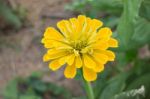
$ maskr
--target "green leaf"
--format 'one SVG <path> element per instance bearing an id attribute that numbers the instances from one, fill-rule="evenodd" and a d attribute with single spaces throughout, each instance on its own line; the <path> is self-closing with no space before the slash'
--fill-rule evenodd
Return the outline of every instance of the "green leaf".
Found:
<path id="1" fill-rule="evenodd" d="M 83 69 L 79 69 L 78 71 L 77 69 L 77 73 L 75 77 L 75 80 L 80 80 L 78 81 L 83 80 L 83 79 L 82 75 L 83 77 L 82 70 Z"/>
<path id="2" fill-rule="evenodd" d="M 144 86 L 140 86 L 142 87 L 138 89 L 133 89 L 128 91 L 122 92 L 118 94 L 117 94 L 112 98 L 115 99 L 143 99 L 145 95 L 145 90 Z"/>
<path id="3" fill-rule="evenodd" d="M 48 90 L 52 92 L 54 94 L 52 95 L 59 96 L 63 96 L 64 98 L 65 99 L 70 99 L 71 95 L 71 92 L 70 92 L 66 89 L 64 87 L 58 86 L 55 84 L 51 83 L 47 83 L 47 86 Z"/>
<path id="4" fill-rule="evenodd" d="M 30 95 L 26 94 L 28 95 L 22 95 L 18 98 L 21 99 L 43 99 L 41 97 L 34 95 Z"/>
<path id="5" fill-rule="evenodd" d="M 133 89 L 138 88 L 143 85 L 145 88 L 146 92 L 145 95 L 146 93 L 146 98 L 144 99 L 150 99 L 150 93 L 149 95 L 150 89 L 150 81 L 149 76 L 150 78 L 150 72 L 149 74 L 145 74 L 145 75 L 139 77 L 132 82 L 127 88 L 127 90 L 129 90 Z"/>
<path id="6" fill-rule="evenodd" d="M 147 20 L 143 18 L 137 18 L 138 21 L 136 21 L 135 28 L 135 32 L 132 37 L 132 38 L 134 41 L 135 42 L 140 45 L 144 44 L 149 42 L 150 44 L 150 22 Z"/>
<path id="7" fill-rule="evenodd" d="M 44 82 L 43 82 L 39 80 L 39 81 L 32 82 L 31 84 L 34 89 L 42 93 L 43 91 L 44 93 L 47 89 L 47 87 Z"/>
<path id="8" fill-rule="evenodd" d="M 102 12 L 116 15 L 120 15 L 120 14 L 122 10 L 122 0 L 73 0 L 73 2 L 67 5 L 66 6 L 65 8 L 69 10 L 84 14 L 85 14 L 91 17 L 95 17 L 99 16 L 99 13 Z"/>
<path id="9" fill-rule="evenodd" d="M 125 81 L 127 77 L 127 75 L 125 74 L 119 74 L 115 77 L 114 77 L 109 81 L 108 82 L 107 86 L 105 88 L 102 92 L 99 99 L 110 99 L 115 95 L 119 93 L 124 89 L 125 85 Z"/>
<path id="10" fill-rule="evenodd" d="M 96 98 L 97 99 L 99 99 L 100 95 L 105 87 L 107 86 L 107 82 L 110 75 L 111 75 L 112 69 L 112 68 L 106 66 L 104 71 L 98 75 L 98 77 L 95 83 L 94 84 L 94 89 L 93 87 L 94 91 L 94 94 Z"/>
<path id="11" fill-rule="evenodd" d="M 98 12 L 96 13 L 101 13 L 99 12 L 104 13 L 115 15 L 117 16 L 120 15 L 120 14 L 122 11 L 123 6 L 122 8 L 123 3 L 122 5 L 122 0 L 93 0 L 93 2 L 91 2 L 91 6 L 92 6 L 91 12 L 95 10 Z"/>
<path id="12" fill-rule="evenodd" d="M 14 14 L 12 10 L 5 4 L 4 5 L 4 1 L 0 0 L 0 14 L 6 21 L 7 22 L 11 24 L 13 26 L 18 29 L 19 28 L 20 28 L 22 24 L 18 16 Z"/>
<path id="13" fill-rule="evenodd" d="M 120 73 L 125 71 L 126 69 L 124 68 L 127 68 L 128 64 L 133 61 L 137 58 L 137 50 L 135 49 L 131 50 L 129 50 L 122 52 L 117 53 L 116 55 L 116 59 L 117 63 L 116 66 L 115 66 Z"/>
<path id="14" fill-rule="evenodd" d="M 136 73 L 138 76 L 149 73 L 150 71 L 150 58 L 148 59 L 139 59 L 135 61 L 135 64 L 133 68 L 135 74 Z M 144 68 L 143 69 L 143 67 L 144 67 Z"/>
<path id="15" fill-rule="evenodd" d="M 44 74 L 44 73 L 39 71 L 36 71 L 32 72 L 32 73 L 30 77 L 31 79 L 31 77 L 38 78 L 42 78 Z"/>
<path id="16" fill-rule="evenodd" d="M 17 99 L 17 98 L 19 94 L 18 90 L 17 89 L 17 80 L 15 79 L 11 81 L 10 81 L 4 90 L 3 95 L 4 98 L 7 99 Z"/>
<path id="17" fill-rule="evenodd" d="M 118 38 L 121 51 L 122 50 L 126 50 L 130 49 L 134 47 L 131 39 L 133 34 L 136 32 L 134 31 L 136 19 L 138 16 L 139 9 L 141 4 L 142 0 L 124 0 L 124 10 L 119 23 L 118 28 L 117 26 Z"/>
<path id="18" fill-rule="evenodd" d="M 150 21 L 150 0 L 143 0 L 142 5 L 141 4 L 139 15 L 144 18 Z"/>

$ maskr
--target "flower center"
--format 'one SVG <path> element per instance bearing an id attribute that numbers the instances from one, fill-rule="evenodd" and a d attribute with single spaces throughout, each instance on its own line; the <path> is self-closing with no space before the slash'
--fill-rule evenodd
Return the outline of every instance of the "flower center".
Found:
<path id="1" fill-rule="evenodd" d="M 88 48 L 88 44 L 87 40 L 79 40 L 75 41 L 71 41 L 70 45 L 73 47 L 73 52 L 74 52 L 76 56 L 81 55 L 85 53 L 87 53 L 92 54 L 93 52 L 93 48 L 92 50 L 89 46 Z"/>
<path id="2" fill-rule="evenodd" d="M 77 41 L 73 41 L 71 42 L 71 46 L 76 50 L 80 52 L 80 51 L 86 47 L 87 47 L 87 41 L 83 41 L 79 40 Z"/>

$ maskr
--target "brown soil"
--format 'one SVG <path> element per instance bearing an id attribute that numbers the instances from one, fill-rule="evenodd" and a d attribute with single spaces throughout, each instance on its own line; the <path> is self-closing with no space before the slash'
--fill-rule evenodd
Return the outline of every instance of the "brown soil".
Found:
<path id="1" fill-rule="evenodd" d="M 18 31 L 17 32 L 13 31 L 7 35 L 4 35 L 0 37 L 0 83 L 0 89 L 3 89 L 4 87 L 7 83 L 9 81 L 15 77 L 20 76 L 24 77 L 28 76 L 34 71 L 40 71 L 48 73 L 43 79 L 46 81 L 50 81 L 66 87 L 70 89 L 76 95 L 77 95 L 81 94 L 81 90 L 78 82 L 71 80 L 65 79 L 63 75 L 63 71 L 61 70 L 55 73 L 50 71 L 47 64 L 42 62 L 42 56 L 45 51 L 43 47 L 40 42 L 41 39 L 43 34 L 44 29 L 49 26 L 55 26 L 56 22 L 60 20 L 60 19 L 72 17 L 73 15 L 72 13 L 64 10 L 64 5 L 70 1 L 68 0 L 8 0 L 11 1 L 12 7 L 15 7 L 17 5 L 19 5 L 27 10 L 27 25 Z M 76 91 L 73 90 L 76 89 Z"/>

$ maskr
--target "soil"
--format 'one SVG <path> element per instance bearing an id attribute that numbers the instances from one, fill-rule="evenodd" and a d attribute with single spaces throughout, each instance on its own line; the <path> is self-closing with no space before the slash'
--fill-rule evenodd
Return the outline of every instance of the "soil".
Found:
<path id="1" fill-rule="evenodd" d="M 56 72 L 53 72 L 48 69 L 48 64 L 42 62 L 42 56 L 45 52 L 45 50 L 40 42 L 41 39 L 44 31 L 46 27 L 50 26 L 54 26 L 55 27 L 57 22 L 62 19 L 67 18 L 74 16 L 74 14 L 68 11 L 65 11 L 64 8 L 65 5 L 71 1 L 69 0 L 8 0 L 13 8 L 14 8 L 19 5 L 25 9 L 26 9 L 27 13 L 26 20 L 26 25 L 17 31 L 8 30 L 9 34 L 7 35 L 1 35 L 0 38 L 0 92 L 6 86 L 9 81 L 18 76 L 25 77 L 29 76 L 33 71 L 41 71 L 45 73 L 46 74 L 43 78 L 43 80 L 49 82 L 47 81 L 53 82 L 59 85 L 64 86 L 69 89 L 75 94 L 73 95 L 79 95 L 82 93 L 80 83 L 74 80 L 69 80 L 64 78 L 63 73 L 63 69 L 60 70 Z M 76 91 L 73 90 L 76 89 Z"/>

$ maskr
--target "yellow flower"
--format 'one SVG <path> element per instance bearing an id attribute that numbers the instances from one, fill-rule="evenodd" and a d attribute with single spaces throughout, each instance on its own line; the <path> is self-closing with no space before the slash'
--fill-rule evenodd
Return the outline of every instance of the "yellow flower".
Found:
<path id="1" fill-rule="evenodd" d="M 92 19 L 83 15 L 80 15 L 76 18 L 71 18 L 68 20 L 63 20 L 57 23 L 57 26 L 60 31 L 60 32 L 55 29 L 52 27 L 48 27 L 45 32 L 43 37 L 42 42 L 44 45 L 48 50 L 46 54 L 44 55 L 43 60 L 46 61 L 51 61 L 48 67 L 54 71 L 58 69 L 62 66 L 65 65 L 66 67 L 64 71 L 64 74 L 66 78 L 74 78 L 78 69 L 81 68 L 83 72 L 83 76 L 86 81 L 92 81 L 96 80 L 97 76 L 97 72 L 98 73 L 104 70 L 104 64 L 105 64 L 109 61 L 114 61 L 115 55 L 112 51 L 108 50 L 109 47 L 115 47 L 119 46 L 117 40 L 111 37 L 112 36 L 112 32 L 110 28 L 106 27 L 102 27 L 103 23 L 100 21 L 96 19 Z"/>

